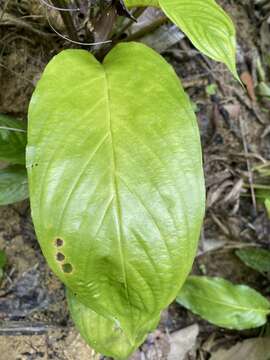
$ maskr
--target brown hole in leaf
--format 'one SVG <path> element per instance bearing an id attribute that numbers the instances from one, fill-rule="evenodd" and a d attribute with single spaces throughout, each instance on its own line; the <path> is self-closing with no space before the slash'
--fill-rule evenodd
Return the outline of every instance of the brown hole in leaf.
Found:
<path id="1" fill-rule="evenodd" d="M 65 255 L 59 252 L 56 254 L 56 257 L 57 261 L 61 261 L 65 260 Z"/>
<path id="2" fill-rule="evenodd" d="M 73 270 L 73 266 L 69 263 L 65 263 L 67 264 L 63 264 L 62 267 L 63 271 L 66 273 L 71 273 Z"/>
<path id="3" fill-rule="evenodd" d="M 55 243 L 57 247 L 59 247 L 63 246 L 64 241 L 62 239 L 58 238 L 57 238 Z"/>

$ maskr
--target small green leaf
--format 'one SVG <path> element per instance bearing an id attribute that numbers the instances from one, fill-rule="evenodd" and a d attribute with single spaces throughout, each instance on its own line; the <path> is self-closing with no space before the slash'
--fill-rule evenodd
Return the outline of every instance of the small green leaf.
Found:
<path id="1" fill-rule="evenodd" d="M 5 266 L 7 261 L 7 258 L 5 252 L 2 250 L 0 250 L 0 267 L 2 270 Z"/>
<path id="2" fill-rule="evenodd" d="M 14 164 L 25 164 L 25 151 L 27 139 L 26 138 L 26 130 L 25 125 L 23 122 L 6 115 L 0 114 L 0 160 L 8 162 Z"/>
<path id="3" fill-rule="evenodd" d="M 93 311 L 78 301 L 76 297 L 67 288 L 67 300 L 70 313 L 73 320 L 80 333 L 87 343 L 98 352 L 104 355 L 119 359 L 127 359 L 145 339 L 145 333 L 138 337 L 137 341 L 131 344 L 131 342 L 117 323 L 113 320 L 107 319 Z M 153 327 L 156 326 L 159 319 L 159 318 L 154 322 Z"/>
<path id="4" fill-rule="evenodd" d="M 255 194 L 256 198 L 258 201 L 258 202 L 263 204 L 269 197 L 270 200 L 270 190 L 268 184 L 267 186 L 266 184 L 265 189 L 255 189 Z"/>
<path id="5" fill-rule="evenodd" d="M 270 312 L 270 304 L 268 300 L 252 288 L 244 285 L 235 285 L 221 278 L 200 276 L 190 276 L 184 285 L 176 299 L 176 301 L 180 304 L 211 323 L 224 328 L 240 330 L 253 328 L 261 326 L 265 324 L 267 320 L 267 316 Z"/>
<path id="6" fill-rule="evenodd" d="M 266 273 L 270 272 L 270 251 L 268 250 L 257 248 L 245 248 L 236 251 L 236 254 L 245 264 L 253 269 L 258 271 L 262 273 Z"/>
<path id="7" fill-rule="evenodd" d="M 237 79 L 239 79 L 236 68 L 236 42 L 235 29 L 232 21 L 222 8 L 213 0 L 194 0 L 190 1 L 172 0 L 159 0 L 160 6 L 164 12 L 187 36 L 196 48 L 204 54 L 217 61 L 224 62 Z"/>
<path id="8" fill-rule="evenodd" d="M 257 94 L 262 97 L 270 98 L 270 86 L 264 82 L 260 82 L 257 87 L 256 90 Z"/>
<path id="9" fill-rule="evenodd" d="M 213 83 L 211 84 L 209 84 L 206 88 L 206 92 L 209 96 L 214 95 L 217 93 L 217 85 Z"/>
<path id="10" fill-rule="evenodd" d="M 0 281 L 1 281 L 4 274 L 4 268 L 6 264 L 7 260 L 7 259 L 6 255 L 4 251 L 0 250 Z"/>
<path id="11" fill-rule="evenodd" d="M 21 201 L 28 197 L 28 187 L 27 176 L 25 167 L 17 165 L 19 166 L 11 166 L 0 170 L 0 205 L 6 205 Z"/>

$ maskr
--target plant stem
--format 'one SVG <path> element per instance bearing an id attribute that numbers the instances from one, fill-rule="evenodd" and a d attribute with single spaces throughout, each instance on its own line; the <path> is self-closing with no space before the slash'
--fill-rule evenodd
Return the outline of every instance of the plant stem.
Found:
<path id="1" fill-rule="evenodd" d="M 162 25 L 168 21 L 168 18 L 165 16 L 163 16 L 159 18 L 155 20 L 155 21 L 141 29 L 127 37 L 127 38 L 122 41 L 124 41 L 126 42 L 135 40 L 140 38 L 147 34 L 151 33 L 152 32 Z"/>
<path id="2" fill-rule="evenodd" d="M 61 15 L 62 19 L 67 30 L 68 34 L 71 39 L 72 40 L 77 41 L 79 40 L 77 34 L 76 27 L 75 29 L 74 23 L 72 17 L 70 13 L 66 11 L 59 11 Z M 61 8 L 66 8 L 66 5 L 65 0 L 51 0 L 54 6 Z"/>
<path id="3" fill-rule="evenodd" d="M 119 30 L 115 36 L 113 38 L 114 41 L 119 39 L 124 32 L 133 24 L 134 24 L 134 20 L 133 19 L 129 19 Z M 141 16 L 146 9 L 147 8 L 137 8 L 132 14 L 136 19 Z"/>
<path id="4" fill-rule="evenodd" d="M 253 184 L 254 189 L 270 190 L 270 186 L 262 184 L 255 184 L 257 183 Z M 250 184 L 244 183 L 243 182 L 243 187 L 248 189 L 250 188 Z"/>

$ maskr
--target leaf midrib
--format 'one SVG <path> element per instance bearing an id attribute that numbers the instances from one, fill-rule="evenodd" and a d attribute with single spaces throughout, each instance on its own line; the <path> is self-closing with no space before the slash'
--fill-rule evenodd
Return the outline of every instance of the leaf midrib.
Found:
<path id="1" fill-rule="evenodd" d="M 105 87 L 107 107 L 108 127 L 109 136 L 111 141 L 112 157 L 112 180 L 113 186 L 112 193 L 113 197 L 112 201 L 116 202 L 114 207 L 112 208 L 116 211 L 115 216 L 117 232 L 118 244 L 121 264 L 126 295 L 129 306 L 131 312 L 131 306 L 129 293 L 128 289 L 127 278 L 127 272 L 126 267 L 123 250 L 123 231 L 121 221 L 122 216 L 121 211 L 121 206 L 119 198 L 119 187 L 116 174 L 117 170 L 117 165 L 116 152 L 114 147 L 114 143 L 112 125 L 112 120 L 110 106 L 110 102 L 111 100 L 109 82 L 108 77 L 105 66 L 103 63 L 104 76 L 105 80 Z"/>

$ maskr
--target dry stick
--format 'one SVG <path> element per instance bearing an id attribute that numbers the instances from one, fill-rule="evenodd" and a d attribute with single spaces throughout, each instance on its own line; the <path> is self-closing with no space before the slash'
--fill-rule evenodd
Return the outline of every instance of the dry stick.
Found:
<path id="1" fill-rule="evenodd" d="M 75 11 L 75 12 L 80 11 L 80 8 L 74 8 L 76 9 L 71 8 L 73 9 L 59 7 L 51 5 L 50 3 L 44 0 L 40 0 L 43 4 L 52 9 L 62 11 L 72 12 Z"/>
<path id="2" fill-rule="evenodd" d="M 39 36 L 48 38 L 49 37 L 53 35 L 44 32 L 36 28 L 27 22 L 16 17 L 10 14 L 5 14 L 3 18 L 4 22 L 3 20 L 0 24 L 0 28 L 2 26 L 16 26 L 22 28 L 23 28 L 34 33 Z"/>
<path id="3" fill-rule="evenodd" d="M 17 322 L 11 321 L 9 322 L 2 322 L 0 325 L 0 336 L 29 335 L 40 335 L 48 333 L 50 330 L 65 329 L 64 327 L 52 324 L 47 323 Z"/>
<path id="4" fill-rule="evenodd" d="M 196 256 L 196 258 L 202 257 L 209 254 L 217 252 L 222 253 L 220 252 L 225 252 L 228 250 L 234 249 L 238 249 L 254 247 L 258 247 L 258 244 L 256 243 L 248 243 L 230 242 L 232 241 L 224 243 L 223 243 L 218 246 L 218 247 L 204 251 L 199 252 Z"/>
<path id="5" fill-rule="evenodd" d="M 261 184 L 255 183 L 257 184 L 253 184 L 253 188 L 255 189 L 270 190 L 270 186 L 269 186 L 265 184 Z M 243 183 L 243 187 L 246 188 L 250 188 L 250 184 Z"/>
<path id="6" fill-rule="evenodd" d="M 241 93 L 237 88 L 227 85 L 232 91 L 234 94 L 243 105 L 253 114 L 260 124 L 265 125 L 265 123 L 261 117 L 258 112 L 252 105 L 248 99 L 243 95 Z"/>
<path id="7" fill-rule="evenodd" d="M 2 21 L 2 20 L 7 8 L 10 1 L 11 0 L 6 0 L 4 5 L 3 8 L 3 9 L 0 16 L 0 21 Z"/>
<path id="8" fill-rule="evenodd" d="M 240 124 L 240 129 L 242 137 L 243 144 L 245 155 L 246 153 L 246 160 L 248 173 L 248 177 L 250 188 L 253 206 L 254 208 L 254 214 L 257 215 L 257 208 L 255 192 L 254 188 L 253 179 L 252 169 L 249 158 L 248 157 L 249 151 L 248 153 L 248 148 L 245 136 L 243 120 L 241 116 L 239 120 Z"/>
<path id="9" fill-rule="evenodd" d="M 18 77 L 19 77 L 27 82 L 33 86 L 34 86 L 34 83 L 30 80 L 26 78 L 19 73 L 11 69 L 10 69 L 6 66 L 0 62 L 0 67 L 1 67 L 16 75 Z"/>

